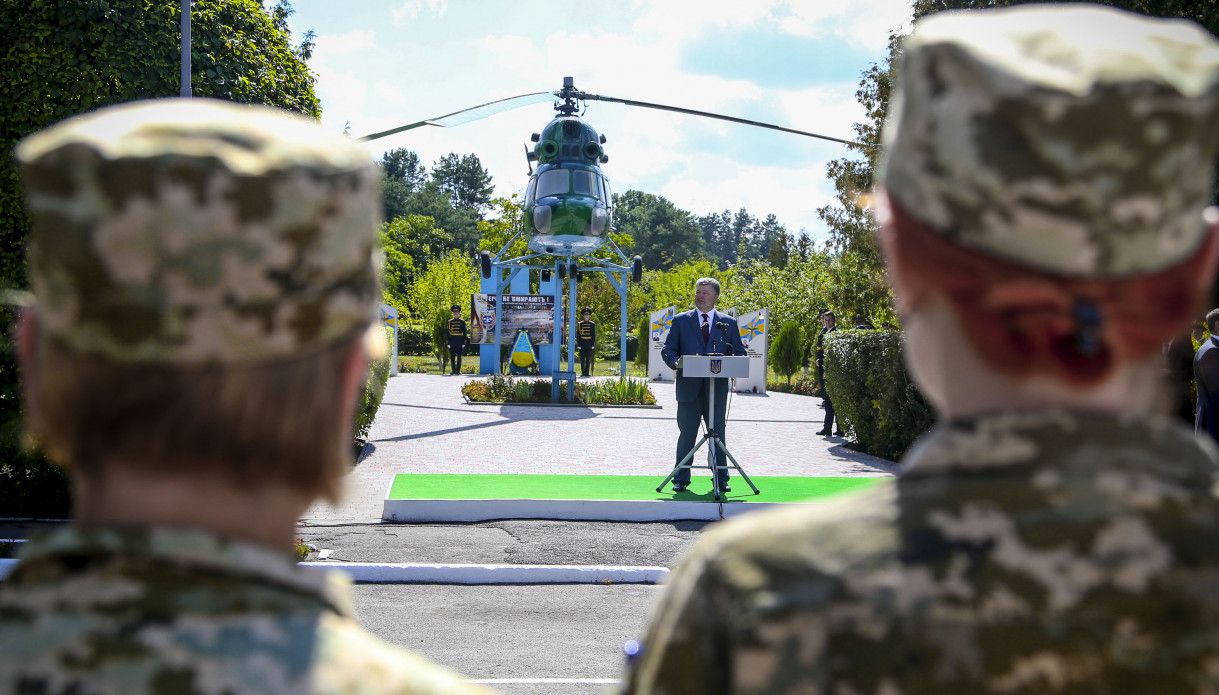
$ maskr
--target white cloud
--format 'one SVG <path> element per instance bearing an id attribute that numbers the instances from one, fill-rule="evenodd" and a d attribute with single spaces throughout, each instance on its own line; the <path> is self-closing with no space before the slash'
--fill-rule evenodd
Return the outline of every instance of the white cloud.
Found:
<path id="1" fill-rule="evenodd" d="M 447 10 L 448 0 L 406 0 L 399 7 L 392 12 L 392 22 L 394 26 L 400 26 L 419 17 L 421 13 L 425 10 L 437 16 L 443 16 Z"/>
<path id="2" fill-rule="evenodd" d="M 375 31 L 363 29 L 354 29 L 345 33 L 336 35 L 318 35 L 315 40 L 316 44 L 311 65 L 317 62 L 325 62 L 339 56 L 347 55 L 355 52 L 375 49 L 377 44 Z"/>

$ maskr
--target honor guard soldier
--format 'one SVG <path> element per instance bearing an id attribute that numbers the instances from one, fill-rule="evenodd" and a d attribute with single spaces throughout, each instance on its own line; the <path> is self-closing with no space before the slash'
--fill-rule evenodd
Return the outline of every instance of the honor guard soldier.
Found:
<path id="1" fill-rule="evenodd" d="M 590 377 L 594 362 L 596 335 L 596 324 L 591 318 L 591 311 L 588 307 L 581 311 L 582 319 L 577 324 L 577 340 L 582 376 Z"/>
<path id="2" fill-rule="evenodd" d="M 448 346 L 451 365 L 451 374 L 456 375 L 460 374 L 462 361 L 462 354 L 469 340 L 467 324 L 460 316 L 461 306 L 454 303 L 451 307 L 452 316 L 448 322 Z"/>
<path id="3" fill-rule="evenodd" d="M 670 579 L 626 688 L 638 694 L 801 693 L 870 694 L 1219 693 L 1219 458 L 1213 444 L 1155 411 L 1162 343 L 1189 325 L 1212 284 L 1219 247 L 1219 210 L 1210 207 L 1219 145 L 1219 41 L 1192 22 L 1151 18 L 1097 6 L 1065 4 L 935 13 L 920 20 L 904 44 L 886 123 L 876 197 L 881 246 L 902 320 L 906 364 L 939 420 L 905 455 L 897 478 L 802 509 L 754 512 L 705 532 Z"/>
<path id="4" fill-rule="evenodd" d="M 298 567 L 295 551 L 296 521 L 317 497 L 336 501 L 342 476 L 352 467 L 352 423 L 370 352 L 388 350 L 378 319 L 376 232 L 380 219 L 380 174 L 366 149 L 308 119 L 276 109 L 196 98 L 138 102 L 93 111 L 26 138 L 14 152 L 23 174 L 30 224 L 28 271 L 32 291 L 20 318 L 18 345 L 26 429 L 48 455 L 69 470 L 74 521 L 24 545 L 19 562 L 0 586 L 0 692 L 7 693 L 482 693 L 483 689 L 363 630 L 356 620 L 349 582 L 343 575 Z"/>

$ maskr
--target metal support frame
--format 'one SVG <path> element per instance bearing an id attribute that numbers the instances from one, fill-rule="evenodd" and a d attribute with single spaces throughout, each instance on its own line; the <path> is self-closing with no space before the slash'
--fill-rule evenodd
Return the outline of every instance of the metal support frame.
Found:
<path id="1" fill-rule="evenodd" d="M 554 256 L 550 254 L 530 253 L 514 258 L 500 260 L 514 241 L 522 235 L 519 230 L 492 259 L 492 273 L 496 280 L 494 345 L 501 350 L 503 309 L 502 294 L 520 271 L 550 270 L 555 283 L 555 294 L 551 360 L 551 402 L 560 402 L 560 381 L 565 382 L 562 397 L 570 402 L 575 398 L 577 281 L 566 271 L 566 309 L 568 329 L 565 342 L 561 330 L 564 313 L 564 280 L 559 279 L 560 265 L 570 270 L 574 255 Z M 603 272 L 620 296 L 620 365 L 619 377 L 626 378 L 626 342 L 629 329 L 627 318 L 628 277 L 631 270 L 630 261 L 615 243 L 607 238 L 606 243 L 622 261 L 622 266 L 606 259 L 586 257 L 587 267 L 581 268 L 581 272 Z M 551 266 L 533 265 L 529 262 L 544 257 L 554 257 Z M 563 346 L 567 348 L 567 371 L 561 371 Z M 507 278 L 501 274 L 508 269 Z"/>

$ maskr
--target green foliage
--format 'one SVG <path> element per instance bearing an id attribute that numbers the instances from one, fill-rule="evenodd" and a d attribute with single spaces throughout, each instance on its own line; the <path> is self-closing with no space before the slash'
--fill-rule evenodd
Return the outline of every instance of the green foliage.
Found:
<path id="1" fill-rule="evenodd" d="M 491 194 L 494 189 L 491 176 L 487 173 L 478 157 L 474 154 L 458 155 L 453 152 L 443 156 L 435 162 L 431 173 L 432 179 L 448 197 L 453 208 L 473 211 L 478 215 L 490 202 Z"/>
<path id="2" fill-rule="evenodd" d="M 448 345 L 448 322 L 451 316 L 447 310 L 438 308 L 432 316 L 430 334 L 432 350 L 442 370 L 450 355 Z"/>
<path id="3" fill-rule="evenodd" d="M 477 291 L 478 283 L 473 261 L 467 256 L 456 250 L 452 250 L 430 263 L 427 268 L 410 286 L 408 293 L 408 307 L 412 315 L 427 320 L 430 324 L 438 313 L 448 320 L 450 306 L 454 303 L 464 307 L 469 305 L 471 294 Z"/>
<path id="4" fill-rule="evenodd" d="M 865 330 L 838 330 L 828 335 L 825 341 L 826 387 L 834 403 L 838 418 L 852 434 L 861 449 L 871 454 L 894 460 L 899 458 L 915 439 L 930 428 L 934 420 L 931 410 L 918 391 L 906 370 L 902 354 L 902 337 L 899 331 Z"/>
<path id="5" fill-rule="evenodd" d="M 420 275 L 426 272 L 431 261 L 445 254 L 452 246 L 452 238 L 446 231 L 438 226 L 433 218 L 419 215 L 407 215 L 384 223 L 379 232 L 379 240 L 385 255 L 383 298 L 384 302 L 400 309 L 410 309 L 409 287 Z"/>
<path id="6" fill-rule="evenodd" d="M 551 403 L 551 379 L 523 379 L 510 376 L 492 375 L 486 378 L 472 380 L 463 385 L 462 393 L 468 400 L 479 402 Z M 625 378 L 576 383 L 574 402 L 589 405 L 654 405 L 656 401 L 645 379 L 631 378 Z"/>
<path id="7" fill-rule="evenodd" d="M 816 379 L 813 375 L 802 374 L 793 381 L 768 381 L 766 390 L 771 391 L 789 393 L 806 396 L 818 396 L 820 392 L 819 385 Z"/>
<path id="8" fill-rule="evenodd" d="M 769 361 L 776 374 L 787 377 L 787 382 L 791 383 L 792 375 L 799 370 L 803 351 L 804 338 L 803 331 L 800 325 L 794 322 L 787 322 L 782 326 L 770 347 Z"/>
<path id="9" fill-rule="evenodd" d="M 637 343 L 638 347 L 634 356 L 634 363 L 641 366 L 647 364 L 651 338 L 650 335 L 650 320 L 648 316 L 643 316 L 639 323 L 637 333 Z"/>
<path id="10" fill-rule="evenodd" d="M 667 306 L 677 306 L 679 312 L 693 306 L 694 288 L 695 282 L 702 277 L 714 277 L 720 282 L 721 290 L 718 306 L 726 308 L 735 304 L 734 286 L 735 275 L 734 270 L 720 271 L 710 260 L 700 259 L 683 263 L 666 270 L 645 270 L 640 290 L 646 298 L 641 309 L 649 312 Z"/>
<path id="11" fill-rule="evenodd" d="M 180 89 L 180 3 L 175 0 L 123 0 L 58 2 L 6 0 L 0 3 L 0 141 L 0 287 L 25 287 L 25 246 L 29 226 L 12 152 L 17 140 L 65 118 L 113 104 L 148 98 L 178 96 Z M 267 13 L 257 0 L 196 0 L 192 13 L 192 84 L 193 94 L 239 102 L 276 105 L 316 118 L 321 114 L 312 75 L 304 61 L 310 50 L 311 37 L 294 47 L 284 21 L 292 6 L 281 0 Z M 23 452 L 19 443 L 20 417 L 16 369 L 10 351 L 0 355 L 4 394 L 0 401 L 0 513 L 63 515 L 67 507 L 64 475 L 36 455 Z"/>
<path id="12" fill-rule="evenodd" d="M 422 324 L 414 324 L 400 321 L 398 336 L 398 353 L 400 357 L 410 355 L 433 355 L 431 331 Z"/>
<path id="13" fill-rule="evenodd" d="M 620 195 L 614 194 L 614 226 L 630 234 L 634 239 L 634 251 L 642 257 L 645 268 L 664 270 L 701 257 L 705 250 L 701 231 L 690 213 L 675 206 L 672 202 L 661 196 L 630 190 Z"/>
<path id="14" fill-rule="evenodd" d="M 370 360 L 368 373 L 356 411 L 355 437 L 359 439 L 365 438 L 379 408 L 389 376 L 391 360 L 388 350 L 384 356 Z M 386 340 L 388 345 L 392 333 L 386 328 Z"/>

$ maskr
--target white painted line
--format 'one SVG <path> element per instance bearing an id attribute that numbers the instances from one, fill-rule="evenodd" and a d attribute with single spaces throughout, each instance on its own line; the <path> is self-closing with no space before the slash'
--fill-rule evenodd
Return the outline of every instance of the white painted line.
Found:
<path id="1" fill-rule="evenodd" d="M 641 566 L 457 564 L 332 562 L 301 562 L 300 566 L 315 570 L 340 570 L 350 575 L 354 581 L 364 583 L 414 583 L 471 585 L 512 584 L 658 584 L 668 578 L 668 568 Z"/>
<path id="2" fill-rule="evenodd" d="M 668 578 L 669 570 L 663 567 L 633 566 L 520 565 L 499 565 L 329 562 L 301 562 L 300 566 L 316 571 L 340 570 L 350 575 L 354 581 L 362 583 L 410 583 L 476 585 L 503 584 L 660 584 Z M 0 580 L 4 579 L 19 562 L 15 559 L 0 559 Z"/>
<path id="3" fill-rule="evenodd" d="M 27 542 L 27 539 L 0 539 L 0 544 L 11 544 L 22 543 Z"/>
<path id="4" fill-rule="evenodd" d="M 509 499 L 487 500 L 394 500 L 386 499 L 383 504 L 382 521 L 401 522 L 472 522 L 511 519 L 540 519 L 618 521 L 661 521 L 692 520 L 713 521 L 722 518 L 719 503 L 660 500 L 547 500 Z"/>
<path id="5" fill-rule="evenodd" d="M 620 683 L 620 679 L 606 678 L 500 678 L 498 679 L 467 679 L 466 682 L 478 684 L 597 684 L 612 685 Z"/>

